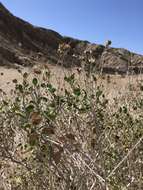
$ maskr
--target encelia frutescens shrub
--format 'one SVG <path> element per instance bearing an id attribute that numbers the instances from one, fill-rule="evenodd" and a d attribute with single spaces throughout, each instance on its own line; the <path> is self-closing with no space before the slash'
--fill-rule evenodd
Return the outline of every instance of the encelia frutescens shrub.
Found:
<path id="1" fill-rule="evenodd" d="M 51 83 L 49 70 L 45 68 L 44 72 L 40 70 L 35 70 L 35 75 L 31 79 L 27 73 L 22 73 L 23 77 L 23 82 L 19 83 L 16 79 L 13 81 L 15 88 L 11 93 L 10 99 L 1 89 L 0 110 L 0 154 L 1 188 L 16 190 L 63 190 L 86 190 L 90 189 L 99 190 L 110 190 L 143 189 L 143 102 L 142 91 L 137 92 L 138 98 L 134 99 L 131 95 L 129 104 L 119 99 L 110 102 L 107 98 L 103 91 L 102 86 L 98 86 L 96 76 L 92 74 L 86 78 L 89 85 L 84 86 L 80 84 L 73 73 L 64 77 L 67 88 L 59 89 Z"/>

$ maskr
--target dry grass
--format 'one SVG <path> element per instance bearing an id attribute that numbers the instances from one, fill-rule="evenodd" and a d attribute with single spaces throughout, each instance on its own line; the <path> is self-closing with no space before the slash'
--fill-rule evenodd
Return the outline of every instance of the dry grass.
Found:
<path id="1" fill-rule="evenodd" d="M 26 79 L 30 88 L 24 87 L 24 92 L 19 89 L 11 94 L 10 90 L 15 84 L 10 81 L 17 78 L 18 82 L 23 82 L 23 75 L 12 69 L 8 70 L 2 67 L 0 71 L 4 73 L 1 77 L 0 83 L 1 88 L 7 91 L 8 95 L 14 98 L 9 100 L 5 96 L 1 97 L 1 107 L 0 118 L 1 126 L 0 139 L 1 143 L 0 148 L 1 153 L 0 156 L 1 167 L 0 171 L 3 173 L 0 179 L 4 186 L 5 190 L 54 190 L 58 189 L 65 190 L 121 190 L 119 189 L 128 190 L 143 190 L 143 152 L 142 148 L 143 132 L 142 128 L 143 124 L 143 111 L 142 102 L 143 94 L 141 90 L 142 75 L 134 76 L 104 75 L 100 76 L 98 75 L 87 77 L 87 73 L 78 71 L 75 67 L 72 71 L 59 67 L 49 66 L 51 77 L 46 79 L 41 75 L 33 73 L 34 68 L 29 71 L 30 73 Z M 33 77 L 37 78 L 40 85 L 46 82 L 46 88 L 42 88 L 37 87 L 37 80 L 31 81 Z M 67 82 L 66 76 L 70 78 L 72 73 L 75 73 L 74 83 Z M 39 102 L 39 97 L 47 98 L 46 102 Z M 64 103 L 56 103 L 59 96 Z M 52 108 L 56 110 L 56 116 L 51 113 Z M 34 111 L 30 106 L 34 104 Z M 56 93 L 53 91 L 56 86 Z M 40 70 L 44 71 L 43 66 Z M 47 84 L 49 89 L 47 92 Z M 65 89 L 68 91 L 66 94 Z"/>
<path id="2" fill-rule="evenodd" d="M 102 76 L 99 76 L 96 75 L 98 84 L 104 86 L 104 89 L 107 94 L 108 97 L 112 99 L 115 97 L 122 95 L 128 94 L 128 92 L 133 91 L 135 92 L 139 90 L 139 85 L 143 80 L 143 76 L 142 74 L 138 75 L 125 75 L 125 76 L 114 74 L 116 75 L 110 75 L 106 74 Z M 85 85 L 86 75 L 83 71 L 81 74 L 78 73 L 77 68 L 69 69 L 64 68 L 59 66 L 53 66 L 49 64 L 47 64 L 47 65 L 51 72 L 51 81 L 56 87 L 61 88 L 65 87 L 65 81 L 63 80 L 65 75 L 69 76 L 71 73 L 75 73 L 75 75 L 77 79 L 81 85 Z M 4 67 L 0 67 L 0 88 L 2 89 L 9 94 L 10 90 L 14 88 L 14 85 L 12 81 L 13 79 L 17 79 L 20 83 L 22 80 L 22 75 L 19 73 L 17 69 L 8 69 Z M 33 69 L 35 68 L 24 68 L 23 67 L 22 72 L 27 72 L 31 74 L 30 79 L 33 75 Z M 35 67 L 37 68 L 44 69 L 40 65 Z"/>

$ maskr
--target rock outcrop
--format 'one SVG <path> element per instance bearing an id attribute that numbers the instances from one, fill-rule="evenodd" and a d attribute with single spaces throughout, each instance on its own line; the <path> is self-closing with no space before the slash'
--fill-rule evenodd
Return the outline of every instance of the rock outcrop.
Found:
<path id="1" fill-rule="evenodd" d="M 34 26 L 31 24 L 21 19 L 14 16 L 0 3 L 0 65 L 4 65 L 14 67 L 15 65 L 32 66 L 41 60 L 48 61 L 52 64 L 60 64 L 66 67 L 79 66 L 85 65 L 87 69 L 91 68 L 94 70 L 101 70 L 107 73 L 113 73 L 117 72 L 121 73 L 132 72 L 138 73 L 143 71 L 143 56 L 131 52 L 127 50 L 121 48 L 117 48 L 107 47 L 103 45 L 92 44 L 87 41 L 83 41 L 67 37 L 62 36 L 58 33 L 52 30 Z M 65 52 L 62 55 L 58 53 L 59 44 L 67 44 L 71 47 Z"/>

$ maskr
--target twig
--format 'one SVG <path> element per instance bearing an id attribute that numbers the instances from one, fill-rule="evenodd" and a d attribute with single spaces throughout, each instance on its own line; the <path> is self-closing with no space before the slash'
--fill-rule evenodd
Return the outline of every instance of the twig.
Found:
<path id="1" fill-rule="evenodd" d="M 129 150 L 127 154 L 117 165 L 111 172 L 107 177 L 108 180 L 114 173 L 122 164 L 134 150 L 140 143 L 143 139 L 143 135 L 134 146 Z"/>

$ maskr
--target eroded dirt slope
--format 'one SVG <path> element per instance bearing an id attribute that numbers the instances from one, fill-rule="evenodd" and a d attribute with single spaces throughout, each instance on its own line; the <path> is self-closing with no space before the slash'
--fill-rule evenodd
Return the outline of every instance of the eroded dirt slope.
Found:
<path id="1" fill-rule="evenodd" d="M 34 26 L 31 24 L 17 17 L 12 14 L 6 9 L 2 3 L 0 3 L 0 65 L 3 66 L 15 67 L 24 66 L 32 66 L 37 64 L 42 61 L 43 62 L 47 62 L 51 64 L 61 64 L 65 67 L 82 66 L 84 63 L 87 70 L 90 68 L 94 70 L 100 70 L 102 67 L 102 71 L 106 73 L 114 73 L 116 72 L 121 73 L 125 73 L 128 71 L 136 73 L 142 72 L 143 62 L 143 56 L 131 52 L 127 50 L 122 48 L 118 48 L 106 47 L 102 45 L 92 44 L 87 41 L 83 41 L 67 37 L 62 36 L 58 33 L 52 30 Z M 70 47 L 68 51 L 64 54 L 64 58 L 60 56 L 57 52 L 59 45 L 63 43 L 68 44 Z"/>

